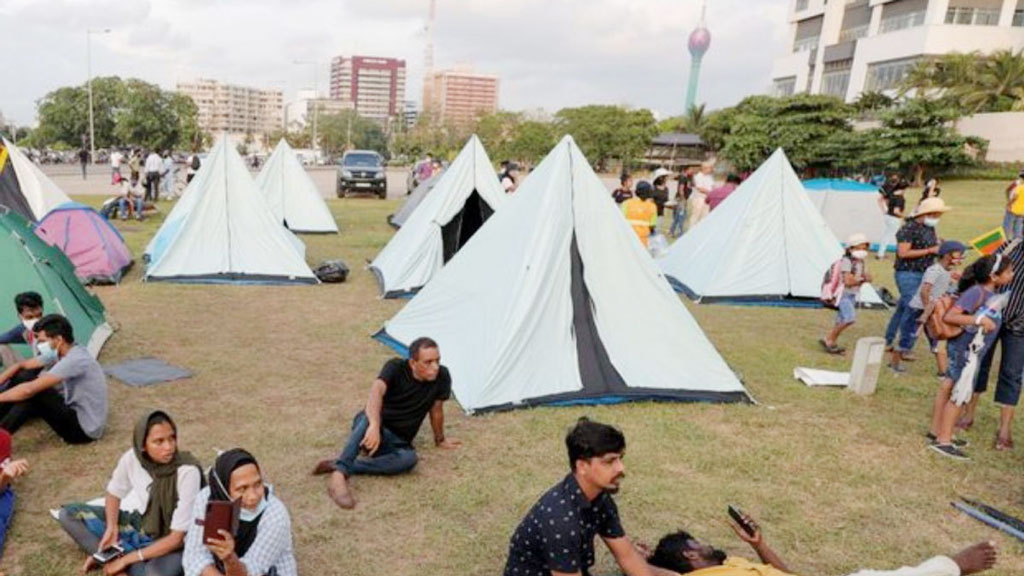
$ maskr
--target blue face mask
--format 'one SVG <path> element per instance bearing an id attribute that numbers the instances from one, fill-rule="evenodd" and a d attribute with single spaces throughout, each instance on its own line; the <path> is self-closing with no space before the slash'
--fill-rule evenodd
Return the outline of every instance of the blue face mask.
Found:
<path id="1" fill-rule="evenodd" d="M 38 359 L 45 363 L 50 363 L 58 359 L 58 353 L 56 349 L 54 349 L 48 341 L 39 341 L 36 347 L 38 355 Z"/>
<path id="2" fill-rule="evenodd" d="M 268 503 L 267 497 L 265 496 L 260 501 L 260 502 L 255 510 L 249 510 L 243 507 L 240 511 L 239 519 L 243 522 L 252 522 L 262 514 L 267 507 Z"/>

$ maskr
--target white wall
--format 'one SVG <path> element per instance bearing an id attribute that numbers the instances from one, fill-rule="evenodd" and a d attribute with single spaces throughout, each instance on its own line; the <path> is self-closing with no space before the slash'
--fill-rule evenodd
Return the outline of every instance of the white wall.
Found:
<path id="1" fill-rule="evenodd" d="M 956 126 L 961 135 L 979 137 L 987 139 L 989 143 L 986 159 L 991 162 L 1024 162 L 1024 112 L 1006 112 L 979 114 L 959 120 Z"/>

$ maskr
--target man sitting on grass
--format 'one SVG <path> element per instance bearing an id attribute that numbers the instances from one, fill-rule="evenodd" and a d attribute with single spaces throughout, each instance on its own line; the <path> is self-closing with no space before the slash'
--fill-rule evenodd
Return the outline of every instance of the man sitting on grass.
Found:
<path id="1" fill-rule="evenodd" d="M 413 341 L 409 348 L 409 359 L 395 358 L 388 361 L 373 384 L 365 409 L 356 415 L 346 444 L 337 460 L 322 460 L 314 470 L 314 475 L 331 474 L 328 485 L 328 492 L 334 502 L 343 509 L 350 509 L 356 506 L 348 482 L 351 475 L 395 475 L 410 471 L 417 464 L 417 456 L 412 444 L 425 418 L 429 412 L 435 446 L 451 450 L 460 445 L 459 441 L 445 437 L 443 403 L 451 397 L 451 378 L 447 368 L 441 365 L 438 344 L 432 339 L 423 337 Z"/>
<path id="2" fill-rule="evenodd" d="M 748 516 L 744 520 L 754 529 L 753 534 L 749 535 L 736 523 L 730 522 L 731 526 L 741 540 L 749 544 L 760 557 L 762 564 L 754 563 L 742 558 L 727 556 L 725 552 L 698 541 L 686 531 L 680 531 L 663 537 L 649 560 L 650 563 L 679 575 L 700 576 L 787 576 L 792 573 L 770 547 L 764 542 L 760 528 Z M 992 542 L 981 542 L 961 551 L 953 557 L 937 556 L 917 566 L 888 571 L 861 570 L 850 576 L 965 576 L 987 570 L 995 566 L 997 553 Z"/>
<path id="3" fill-rule="evenodd" d="M 640 550 L 627 538 L 618 516 L 617 507 L 612 497 L 618 491 L 620 482 L 625 475 L 624 463 L 625 439 L 620 431 L 610 426 L 591 421 L 584 416 L 566 436 L 571 472 L 540 498 L 517 528 L 511 540 L 504 576 L 587 576 L 595 560 L 594 537 L 600 536 L 613 555 L 620 568 L 629 576 L 663 576 L 672 574 L 648 564 Z"/>
<path id="4" fill-rule="evenodd" d="M 26 344 L 34 350 L 34 336 L 32 330 L 33 326 L 43 315 L 43 300 L 37 292 L 24 292 L 16 295 L 14 302 L 20 322 L 0 335 L 0 365 L 6 368 L 12 366 L 22 359 L 20 355 L 12 349 L 10 345 Z"/>
<path id="5" fill-rule="evenodd" d="M 47 369 L 34 379 L 10 388 L 0 394 L 0 408 L 8 407 L 0 422 L 0 427 L 13 434 L 33 417 L 42 418 L 68 444 L 80 444 L 92 442 L 102 437 L 106 424 L 108 407 L 106 378 L 103 370 L 85 347 L 75 344 L 72 326 L 64 316 L 52 314 L 41 318 L 33 327 L 38 353 L 35 358 L 23 361 L 0 373 L 0 385 L 5 384 L 24 370 Z"/>

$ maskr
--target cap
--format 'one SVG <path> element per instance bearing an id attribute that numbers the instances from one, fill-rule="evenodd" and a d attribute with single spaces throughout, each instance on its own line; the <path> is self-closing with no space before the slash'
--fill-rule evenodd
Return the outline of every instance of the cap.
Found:
<path id="1" fill-rule="evenodd" d="M 869 241 L 865 235 L 861 233 L 854 233 L 847 238 L 846 245 L 850 247 L 856 246 L 864 244 L 869 244 Z"/>
<path id="2" fill-rule="evenodd" d="M 654 173 L 652 177 L 652 181 L 657 179 L 663 176 L 671 176 L 672 172 L 664 168 L 658 168 Z"/>
<path id="3" fill-rule="evenodd" d="M 955 240 L 947 240 L 942 242 L 939 248 L 938 256 L 944 256 L 951 253 L 958 252 L 966 252 L 967 248 L 963 243 Z"/>
<path id="4" fill-rule="evenodd" d="M 945 201 L 938 197 L 932 197 L 924 200 L 920 203 L 914 213 L 914 217 L 931 214 L 939 214 L 947 212 L 952 208 L 946 206 Z"/>

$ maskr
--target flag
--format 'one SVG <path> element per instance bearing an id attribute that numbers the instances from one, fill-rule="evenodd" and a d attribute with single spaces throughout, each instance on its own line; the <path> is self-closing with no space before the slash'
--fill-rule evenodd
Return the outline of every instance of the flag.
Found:
<path id="1" fill-rule="evenodd" d="M 970 241 L 971 246 L 977 250 L 983 255 L 990 255 L 996 253 L 1006 242 L 1005 232 L 1003 228 L 999 227 L 988 232 Z"/>

